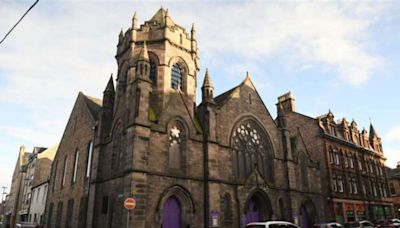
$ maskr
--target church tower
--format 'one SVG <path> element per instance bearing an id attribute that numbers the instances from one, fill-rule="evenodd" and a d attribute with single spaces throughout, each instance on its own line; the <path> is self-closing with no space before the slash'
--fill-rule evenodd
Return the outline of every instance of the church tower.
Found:
<path id="1" fill-rule="evenodd" d="M 182 27 L 174 23 L 167 10 L 160 8 L 152 18 L 138 27 L 138 19 L 136 11 L 132 19 L 132 26 L 125 33 L 121 32 L 117 49 L 116 59 L 118 64 L 117 91 L 117 101 L 122 96 L 129 97 L 130 90 L 133 86 L 132 83 L 139 77 L 138 70 L 141 66 L 137 59 L 141 58 L 142 52 L 148 58 L 143 70 L 148 70 L 145 78 L 149 79 L 151 83 L 151 91 L 149 97 L 149 108 L 151 112 L 157 116 L 166 108 L 171 95 L 181 94 L 186 104 L 190 109 L 191 115 L 194 116 L 194 111 L 196 96 L 196 80 L 199 69 L 197 43 L 195 37 L 195 29 L 193 24 L 190 34 Z"/>

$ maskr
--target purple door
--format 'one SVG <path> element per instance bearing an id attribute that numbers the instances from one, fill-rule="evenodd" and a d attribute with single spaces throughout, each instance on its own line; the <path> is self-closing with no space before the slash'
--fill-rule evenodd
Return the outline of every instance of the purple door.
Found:
<path id="1" fill-rule="evenodd" d="M 303 204 L 300 209 L 301 221 L 301 228 L 308 228 L 309 226 L 309 222 L 308 213 L 306 208 Z"/>
<path id="2" fill-rule="evenodd" d="M 246 224 L 248 223 L 255 222 L 259 222 L 260 220 L 260 213 L 259 209 L 253 199 L 251 199 L 248 206 L 246 216 Z"/>
<path id="3" fill-rule="evenodd" d="M 179 201 L 174 197 L 169 197 L 164 204 L 162 222 L 162 228 L 181 228 L 181 207 Z"/>

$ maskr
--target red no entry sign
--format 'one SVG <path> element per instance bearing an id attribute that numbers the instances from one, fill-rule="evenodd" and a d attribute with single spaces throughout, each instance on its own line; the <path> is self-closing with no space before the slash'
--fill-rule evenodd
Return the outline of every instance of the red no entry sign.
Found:
<path id="1" fill-rule="evenodd" d="M 129 198 L 125 199 L 124 203 L 124 207 L 128 210 L 131 210 L 135 208 L 136 206 L 136 202 L 134 198 Z"/>

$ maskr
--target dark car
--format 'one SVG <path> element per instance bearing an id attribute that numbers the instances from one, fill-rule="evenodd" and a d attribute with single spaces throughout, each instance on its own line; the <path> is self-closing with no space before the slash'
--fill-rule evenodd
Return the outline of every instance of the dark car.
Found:
<path id="1" fill-rule="evenodd" d="M 398 219 L 385 219 L 387 220 L 383 220 L 377 223 L 376 227 L 381 228 L 400 228 L 400 220 Z"/>
<path id="2" fill-rule="evenodd" d="M 329 222 L 325 223 L 315 224 L 311 227 L 314 228 L 342 228 L 344 227 L 340 224 L 335 222 Z"/>

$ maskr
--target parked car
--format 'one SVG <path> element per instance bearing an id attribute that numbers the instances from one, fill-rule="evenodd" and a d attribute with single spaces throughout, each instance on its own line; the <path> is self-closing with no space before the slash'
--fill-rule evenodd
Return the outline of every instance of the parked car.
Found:
<path id="1" fill-rule="evenodd" d="M 40 226 L 38 224 L 34 223 L 24 222 L 20 222 L 22 223 L 17 223 L 16 226 L 16 228 L 39 228 Z"/>
<path id="2" fill-rule="evenodd" d="M 284 221 L 269 221 L 267 222 L 256 222 L 250 223 L 245 226 L 247 228 L 300 228 L 300 227 L 290 222 Z"/>
<path id="3" fill-rule="evenodd" d="M 332 222 L 327 222 L 329 223 L 325 223 L 315 224 L 311 227 L 316 228 L 343 228 L 343 227 L 340 223 Z"/>
<path id="4" fill-rule="evenodd" d="M 371 222 L 366 220 L 362 220 L 362 221 L 353 222 L 349 223 L 346 223 L 345 226 L 347 228 L 375 228 L 374 224 Z"/>
<path id="5" fill-rule="evenodd" d="M 381 228 L 400 228 L 400 220 L 398 219 L 385 219 L 387 220 L 383 220 L 377 223 L 376 227 Z"/>

